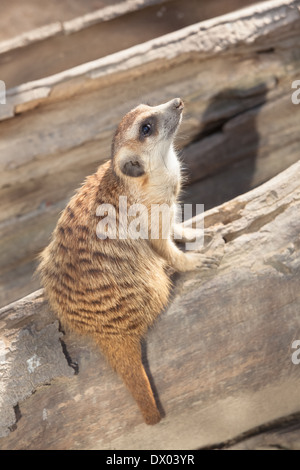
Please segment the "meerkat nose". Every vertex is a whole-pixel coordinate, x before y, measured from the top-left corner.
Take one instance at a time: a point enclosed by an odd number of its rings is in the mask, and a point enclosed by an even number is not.
[[[183,109],[184,105],[183,100],[182,102],[181,98],[175,98],[172,102],[173,106],[177,109]]]

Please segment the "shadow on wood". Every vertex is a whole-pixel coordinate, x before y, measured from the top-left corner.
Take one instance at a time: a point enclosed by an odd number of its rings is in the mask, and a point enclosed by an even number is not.
[[[263,82],[252,87],[246,88],[227,88],[213,96],[203,114],[200,133],[194,138],[194,142],[184,150],[187,154],[186,165],[187,180],[190,184],[185,191],[185,201],[191,203],[203,203],[207,210],[248,191],[254,187],[253,178],[257,164],[256,160],[259,152],[260,138],[257,121],[258,116],[267,99],[268,86]],[[241,121],[238,129],[232,124],[237,118]]]

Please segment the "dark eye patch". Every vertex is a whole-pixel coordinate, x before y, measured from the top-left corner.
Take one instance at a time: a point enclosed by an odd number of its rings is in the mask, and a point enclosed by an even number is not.
[[[139,136],[139,140],[143,141],[146,138],[157,133],[157,117],[155,116],[150,116],[143,121],[142,122],[140,126]]]

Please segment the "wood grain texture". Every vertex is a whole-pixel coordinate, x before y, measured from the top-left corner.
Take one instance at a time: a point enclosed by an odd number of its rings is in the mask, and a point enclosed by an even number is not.
[[[22,48],[53,37],[59,34],[69,34],[97,23],[101,23],[146,7],[156,4],[166,3],[171,0],[90,0],[83,2],[80,0],[66,1],[52,0],[42,7],[37,0],[30,0],[25,3],[20,0],[15,1],[13,6],[6,0],[2,4],[2,9],[3,19],[0,19],[0,53],[11,51],[17,48]]]
[[[0,449],[193,449],[225,442],[260,425],[300,412],[299,388],[300,384],[299,365],[292,364],[292,342],[300,337],[299,294],[300,250],[300,161],[265,184],[204,214],[207,236],[214,241],[206,249],[224,257],[218,270],[200,271],[176,277],[172,301],[148,335],[144,347],[144,361],[150,372],[161,407],[166,417],[152,429],[144,425],[131,397],[100,355],[86,339],[67,334],[63,336],[64,350],[69,363],[79,373],[60,377],[55,369],[49,386],[32,382],[32,396],[17,397],[15,393],[23,375],[15,373],[16,380],[5,387],[5,393],[16,398],[11,403],[17,409],[19,418],[14,430],[0,440]],[[19,338],[15,346],[21,350],[25,338],[24,333],[30,329],[38,352],[41,338],[36,332],[50,328],[55,330],[55,318],[47,309],[41,290],[0,310],[2,356],[6,353],[5,343],[12,333]],[[0,363],[13,376],[14,359]],[[48,357],[52,358],[53,341]]]
[[[58,21],[65,22],[82,16],[101,8],[118,3],[121,0],[87,0],[83,2],[80,0],[65,1],[55,0],[51,0],[41,7],[39,0],[28,0],[25,4],[23,0],[15,0],[13,4],[7,0],[3,0],[2,5],[2,11],[3,15],[0,20],[1,29],[0,38],[2,42],[41,27],[51,24]]]
[[[128,110],[143,101],[156,104],[178,96],[184,98],[186,112],[177,144],[192,184],[183,196],[185,201],[203,203],[208,208],[221,203],[266,181],[298,160],[300,148],[298,126],[300,107],[291,103],[291,84],[299,75],[299,34],[300,16],[297,1],[277,0],[260,4],[223,16],[199,23],[59,74],[9,90],[7,105],[0,105],[3,120],[0,124],[0,194],[1,200],[0,223],[0,271],[0,305],[4,305],[39,287],[32,275],[36,255],[47,243],[60,211],[87,175],[93,173],[99,165],[109,157],[112,136],[119,120]]]
[[[182,2],[178,0],[126,0],[113,5],[107,5],[106,7],[69,21],[54,23],[26,33],[11,40],[0,43],[0,54],[1,76],[9,89],[13,87],[54,75],[85,63],[90,62],[135,45],[184,27],[202,19],[198,12],[207,9],[199,8],[198,0],[188,0],[187,5],[182,6]],[[240,0],[235,0],[238,4]],[[228,11],[225,7],[224,12]]]
[[[222,15],[253,3],[253,0],[231,0],[227,2],[220,0],[212,0],[206,4],[202,4],[195,0],[187,0],[183,3],[179,0],[127,0],[108,2],[100,8],[101,4],[97,3],[99,9],[94,10],[88,1],[85,6],[86,14],[72,19],[72,8],[67,9],[64,1],[51,12],[48,4],[44,10],[34,5],[37,0],[31,0],[32,4],[27,3],[22,9],[32,10],[28,19],[28,14],[23,19],[25,28],[32,19],[32,27],[36,25],[35,18],[40,24],[39,28],[24,32],[0,43],[0,53],[1,75],[9,88],[56,74],[81,64],[104,57],[109,54],[120,51],[212,17]],[[14,10],[9,12],[12,30],[16,33],[18,24],[22,23],[19,18],[13,18],[15,14]],[[7,24],[2,24],[0,18],[0,29],[5,31]],[[9,10],[9,6],[5,6],[5,10]],[[65,21],[66,13],[69,19]],[[57,1],[52,0],[52,4]]]

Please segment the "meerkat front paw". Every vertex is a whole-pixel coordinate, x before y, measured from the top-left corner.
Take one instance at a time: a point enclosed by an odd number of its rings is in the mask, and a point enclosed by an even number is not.
[[[214,257],[205,255],[205,254],[197,252],[192,252],[190,253],[185,253],[186,261],[186,267],[187,267],[186,271],[200,269],[214,269],[218,267],[220,263],[218,259]]]
[[[183,256],[176,260],[176,262],[172,263],[172,267],[176,270],[180,272],[184,272],[191,271],[199,269],[215,269],[219,266],[220,262],[216,257],[208,256],[202,253],[196,252],[189,252],[187,253],[182,253]]]

